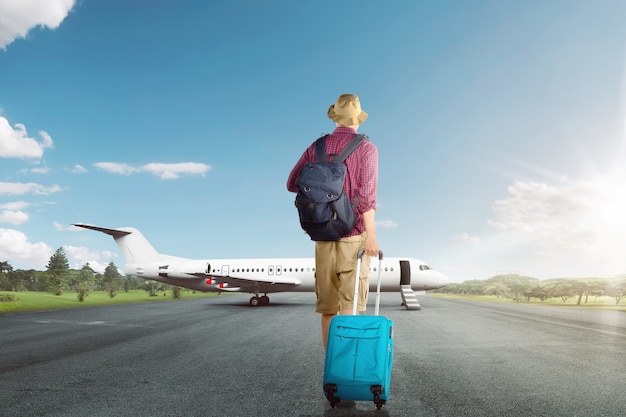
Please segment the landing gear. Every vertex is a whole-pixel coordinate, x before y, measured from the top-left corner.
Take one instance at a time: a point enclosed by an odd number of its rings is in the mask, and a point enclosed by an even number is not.
[[[256,295],[252,297],[251,298],[249,302],[251,306],[255,307],[268,305],[270,301],[268,296],[264,295],[260,297]]]

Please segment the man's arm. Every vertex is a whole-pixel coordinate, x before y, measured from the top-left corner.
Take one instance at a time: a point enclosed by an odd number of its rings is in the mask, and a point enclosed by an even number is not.
[[[375,209],[372,209],[362,213],[362,217],[366,233],[365,250],[365,254],[372,256],[378,256],[379,252],[379,248],[376,236],[375,223]]]
[[[313,145],[306,149],[290,173],[287,182],[287,187],[288,191],[293,192],[297,192],[296,182],[298,177],[301,170],[307,162],[311,160],[311,150]]]

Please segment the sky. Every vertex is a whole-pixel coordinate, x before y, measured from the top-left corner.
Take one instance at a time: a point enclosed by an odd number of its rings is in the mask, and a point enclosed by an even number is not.
[[[73,269],[88,263],[101,273],[110,261],[122,268],[124,260],[110,236],[73,227],[74,222],[113,228],[129,226],[140,229],[160,253],[199,259],[282,257],[313,257],[314,245],[300,229],[292,194],[286,190],[287,175],[307,145],[335,128],[325,112],[341,93],[357,94],[369,118],[358,131],[367,134],[379,149],[379,183],[376,218],[378,242],[385,255],[420,258],[456,282],[513,273],[542,279],[568,277],[612,277],[626,272],[626,1],[604,0],[342,1],[61,0],[0,1],[0,259],[15,268],[44,270],[51,255],[62,246]]]

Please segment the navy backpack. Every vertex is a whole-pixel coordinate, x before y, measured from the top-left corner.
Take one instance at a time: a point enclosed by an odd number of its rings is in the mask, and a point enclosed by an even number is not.
[[[362,134],[356,134],[340,154],[335,157],[326,155],[325,147],[326,135],[318,139],[315,144],[316,161],[307,163],[302,169],[296,182],[298,190],[295,201],[299,216],[301,226],[313,241],[336,241],[353,229],[356,223],[356,219],[354,211],[358,198],[352,203],[344,192],[344,185],[347,168],[345,162],[347,158],[366,137]]]

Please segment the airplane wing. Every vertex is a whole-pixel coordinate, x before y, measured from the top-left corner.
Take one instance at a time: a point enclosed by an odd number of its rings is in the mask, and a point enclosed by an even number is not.
[[[211,279],[213,284],[218,288],[224,291],[231,291],[255,293],[261,293],[284,292],[291,291],[302,283],[298,280],[284,277],[278,277],[271,279],[262,278],[264,279],[243,278],[231,276],[224,276],[200,273],[192,274],[204,278]]]

